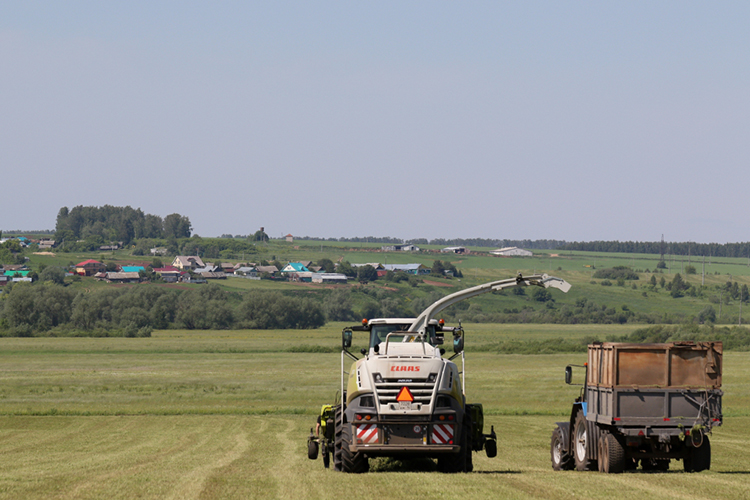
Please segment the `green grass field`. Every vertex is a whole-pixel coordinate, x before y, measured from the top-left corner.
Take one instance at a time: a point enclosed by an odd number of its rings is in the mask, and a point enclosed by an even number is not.
[[[549,460],[549,440],[555,421],[564,420],[579,389],[563,384],[563,366],[583,361],[584,354],[505,355],[487,351],[472,353],[472,346],[486,346],[504,339],[524,338],[547,339],[630,333],[635,326],[467,325],[466,383],[469,401],[484,403],[487,425],[494,425],[499,437],[499,454],[494,460],[475,453],[475,473],[446,476],[435,471],[431,461],[398,462],[382,459],[372,461],[372,472],[364,475],[346,475],[323,469],[322,460],[307,460],[305,441],[321,404],[332,401],[338,387],[339,354],[289,352],[301,348],[336,348],[342,324],[331,324],[320,330],[194,332],[173,330],[155,332],[153,338],[3,338],[0,358],[0,498],[110,499],[123,498],[225,499],[230,498],[327,498],[346,495],[361,498],[581,498],[746,498],[750,466],[750,353],[725,352],[724,401],[725,425],[712,433],[713,470],[697,474],[684,474],[678,461],[667,474],[637,472],[618,475],[552,471]]]

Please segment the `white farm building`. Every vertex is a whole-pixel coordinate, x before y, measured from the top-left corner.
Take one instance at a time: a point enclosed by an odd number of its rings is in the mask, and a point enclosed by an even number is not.
[[[500,256],[522,256],[524,257],[533,256],[532,252],[521,248],[515,247],[507,247],[491,251],[490,252],[491,255]]]

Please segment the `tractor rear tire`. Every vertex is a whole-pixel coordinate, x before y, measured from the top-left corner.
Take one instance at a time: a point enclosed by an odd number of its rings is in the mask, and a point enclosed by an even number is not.
[[[703,440],[700,447],[693,447],[689,448],[688,455],[683,459],[683,463],[685,472],[699,472],[710,469],[711,457],[711,450],[709,436],[703,436]]]
[[[571,446],[574,458],[576,470],[581,471],[585,471],[596,470],[597,466],[596,460],[589,459],[587,456],[592,445],[590,442],[587,421],[583,411],[579,411],[576,416],[575,421],[573,434],[571,442]]]
[[[574,468],[573,458],[569,452],[564,451],[564,439],[563,430],[558,426],[552,433],[550,448],[552,467],[554,471],[571,470]]]

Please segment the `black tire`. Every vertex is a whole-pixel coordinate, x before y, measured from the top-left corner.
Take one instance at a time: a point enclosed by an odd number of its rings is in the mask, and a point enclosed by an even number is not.
[[[596,470],[597,466],[596,461],[588,458],[590,447],[593,446],[590,441],[589,436],[587,422],[582,411],[579,411],[576,416],[573,433],[571,441],[571,447],[574,458],[576,470],[583,471]]]
[[[486,456],[489,458],[493,458],[497,456],[497,444],[496,440],[492,439],[488,439],[485,443],[485,448]]]
[[[352,453],[349,448],[352,441],[350,424],[345,424],[342,429],[341,450],[342,471],[350,473],[363,473],[369,471],[369,461],[365,455],[362,452]]]
[[[463,441],[463,445],[466,450],[465,455],[465,465],[464,472],[473,472],[473,424],[468,411],[466,413],[463,424],[463,430],[464,436]]]
[[[710,441],[708,436],[704,436],[700,447],[693,447],[689,448],[688,455],[683,459],[683,463],[685,472],[699,472],[710,469],[711,453]]]
[[[319,448],[318,442],[313,440],[309,440],[308,443],[308,458],[312,460],[313,460],[317,459]]]
[[[572,470],[574,467],[573,458],[570,453],[570,451],[564,451],[564,436],[562,428],[557,427],[552,434],[550,449],[552,468],[557,471],[564,470]]]
[[[340,405],[335,407],[334,414],[334,447],[333,454],[334,470],[341,472],[342,470],[342,442],[343,420],[343,415]]]
[[[626,463],[624,446],[616,436],[608,432],[602,432],[600,436],[599,443],[600,443],[598,460],[599,470],[605,473],[621,473],[625,468]]]
[[[438,458],[437,467],[440,472],[447,473],[454,473],[465,472],[467,469],[467,454],[471,460],[470,455],[471,451],[470,422],[469,423],[469,432],[466,431],[466,422],[463,423],[461,430],[462,433],[460,451],[456,453],[443,454]],[[467,413],[464,418],[464,422],[469,418]]]

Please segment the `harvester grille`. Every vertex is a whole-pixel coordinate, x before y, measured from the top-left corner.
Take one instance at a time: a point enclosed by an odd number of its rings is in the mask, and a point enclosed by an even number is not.
[[[429,405],[431,401],[435,388],[435,383],[425,381],[400,382],[395,379],[387,379],[383,382],[374,384],[378,400],[382,407],[391,403],[397,403],[397,397],[402,388],[406,385],[414,398],[414,403],[420,403],[424,405]]]

